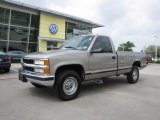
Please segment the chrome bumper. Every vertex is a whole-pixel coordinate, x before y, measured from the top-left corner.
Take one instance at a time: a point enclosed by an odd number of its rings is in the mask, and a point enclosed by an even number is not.
[[[27,81],[34,83],[45,86],[53,86],[54,84],[55,79],[54,78],[56,77],[48,75],[47,75],[36,73],[34,73],[22,70],[21,68],[19,71],[19,80],[23,82],[29,82]]]

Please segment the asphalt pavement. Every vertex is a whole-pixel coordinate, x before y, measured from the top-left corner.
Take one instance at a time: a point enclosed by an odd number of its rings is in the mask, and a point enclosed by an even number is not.
[[[160,65],[149,64],[146,68],[140,71],[140,78],[138,83],[134,84],[127,84],[125,76],[111,77],[106,79],[103,84],[98,85],[93,82],[87,83],[82,86],[80,94],[78,98],[74,100],[66,102],[59,100],[56,96],[55,91],[51,88],[47,88],[39,89],[34,87],[29,83],[23,83],[18,80],[18,76],[17,71],[20,66],[19,64],[13,64],[10,72],[6,73],[0,72],[0,120],[160,120],[160,70]]]

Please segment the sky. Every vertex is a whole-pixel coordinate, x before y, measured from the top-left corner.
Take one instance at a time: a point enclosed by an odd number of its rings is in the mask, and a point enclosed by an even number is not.
[[[106,35],[111,37],[114,43],[116,48],[122,43],[129,41],[133,42],[135,45],[134,51],[139,52],[148,46],[157,44],[160,45],[160,13],[159,0],[42,0],[15,0],[17,1],[49,9],[54,10],[61,12],[79,17],[90,20],[97,23],[104,25],[104,27],[93,29],[93,33],[96,34]],[[153,37],[156,36],[158,37]]]

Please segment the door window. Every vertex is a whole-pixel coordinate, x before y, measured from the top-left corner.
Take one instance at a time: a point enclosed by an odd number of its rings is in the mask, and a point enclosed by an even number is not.
[[[111,44],[109,37],[100,36],[98,37],[97,38],[92,48],[92,50],[102,49],[102,52],[105,53],[113,53],[112,47]]]

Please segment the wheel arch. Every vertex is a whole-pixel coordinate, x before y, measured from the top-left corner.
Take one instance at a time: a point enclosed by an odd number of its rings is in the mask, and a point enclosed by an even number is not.
[[[139,61],[135,61],[132,66],[142,67],[141,66],[141,62]]]
[[[82,65],[78,64],[70,64],[68,65],[62,65],[57,68],[55,74],[55,81],[57,76],[60,72],[61,72],[65,70],[72,70],[77,72],[83,82],[84,78],[85,80],[85,71]]]

